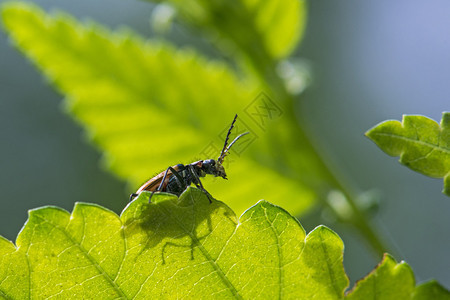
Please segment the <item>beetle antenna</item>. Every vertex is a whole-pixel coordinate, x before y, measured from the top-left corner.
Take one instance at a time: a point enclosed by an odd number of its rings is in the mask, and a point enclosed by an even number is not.
[[[234,124],[236,120],[238,115],[236,114],[227,133],[224,145],[222,150],[218,159],[218,161],[223,161],[223,157],[227,147],[227,142],[228,144],[229,137],[234,126]]]
[[[218,161],[221,165],[222,164],[225,157],[228,152],[232,146],[238,139],[247,134],[249,134],[249,132],[244,132],[235,138],[230,144],[223,152],[219,158]]]

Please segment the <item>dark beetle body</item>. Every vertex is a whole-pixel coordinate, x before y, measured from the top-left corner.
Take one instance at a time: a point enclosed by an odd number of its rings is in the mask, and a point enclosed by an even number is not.
[[[225,157],[231,147],[239,138],[248,133],[248,132],[241,134],[233,140],[227,148],[228,139],[237,117],[236,115],[228,131],[223,149],[218,159],[217,160],[211,159],[197,161],[187,165],[180,164],[170,167],[164,172],[162,172],[145,182],[135,193],[130,195],[130,201],[144,191],[155,192],[165,192],[180,196],[185,191],[187,187],[193,184],[198,188],[204,191],[211,203],[211,199],[209,193],[204,188],[200,180],[201,177],[205,177],[207,175],[212,175],[216,177],[220,177],[227,179],[225,170],[222,164]],[[151,195],[149,200],[151,200]]]
[[[150,179],[139,188],[136,194],[139,194],[143,191],[147,191],[154,192],[158,191],[171,193],[180,196],[187,186],[194,184],[198,187],[201,187],[200,177],[205,177],[207,174],[216,176],[220,176],[227,180],[223,166],[213,159],[208,160],[202,160],[186,165],[180,164],[173,166],[166,171],[168,173],[163,172]],[[178,176],[175,176],[175,171]],[[165,182],[162,182],[163,178]]]

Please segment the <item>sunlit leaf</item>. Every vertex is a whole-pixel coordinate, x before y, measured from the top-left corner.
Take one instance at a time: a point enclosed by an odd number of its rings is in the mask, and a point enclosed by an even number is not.
[[[143,194],[126,208],[120,218],[112,212],[96,205],[77,203],[72,214],[54,207],[46,207],[30,211],[29,219],[17,240],[17,249],[8,241],[0,241],[0,295],[7,297],[40,299],[49,297],[110,299],[121,297],[125,299],[172,298],[255,299],[259,298],[276,299],[310,298],[320,294],[322,299],[340,299],[348,282],[342,265],[343,245],[339,237],[325,226],[318,227],[306,236],[300,224],[284,210],[264,201],[260,202],[248,210],[237,220],[233,212],[224,204],[215,200],[211,205],[204,193],[196,189],[189,189],[180,199],[168,194],[157,194],[152,197],[152,204],[148,204],[148,194]]]
[[[223,143],[223,136],[235,114],[240,113],[236,129],[240,132],[248,130],[252,133],[235,146],[246,151],[231,153],[225,163],[230,180],[226,182],[221,179],[205,179],[204,185],[212,194],[221,199],[230,199],[226,202],[239,213],[256,201],[263,198],[283,206],[291,212],[298,214],[310,207],[316,197],[315,188],[325,181],[316,173],[317,157],[299,133],[294,143],[288,118],[282,117],[263,128],[247,112],[249,105],[262,105],[253,99],[259,92],[257,86],[249,81],[241,81],[226,64],[205,59],[190,49],[177,50],[167,44],[153,41],[145,41],[129,31],[123,30],[113,33],[95,24],[80,24],[65,14],[47,15],[31,4],[7,4],[3,10],[4,24],[15,43],[67,97],[66,105],[86,129],[89,135],[105,154],[107,165],[117,174],[131,183],[134,190],[147,179],[173,165],[180,163],[188,164],[199,159],[217,158]],[[287,143],[284,148],[270,140],[275,137]],[[243,200],[235,201],[237,193],[246,195]]]
[[[349,282],[343,267],[343,243],[337,234],[324,226],[318,226],[307,235],[298,221],[281,208],[262,200],[249,209],[238,219],[232,210],[222,202],[215,200],[210,203],[204,192],[195,188],[190,188],[179,197],[164,193],[153,194],[152,203],[148,202],[149,193],[143,193],[126,207],[120,216],[98,205],[77,202],[71,214],[56,207],[47,207],[31,210],[27,222],[17,238],[16,246],[0,237],[0,296],[10,299],[39,299],[57,297],[63,299],[146,299],[150,298],[267,299],[342,299]],[[391,256],[386,255],[380,265],[350,291],[346,297],[352,299],[435,299],[431,297],[448,295],[448,291],[434,281],[415,287],[413,272],[406,263],[397,264]]]
[[[44,207],[30,211],[28,220],[18,236],[15,246],[10,242],[0,237],[0,296],[9,299],[40,299],[47,298],[76,299],[159,299],[163,298],[252,299],[342,299],[349,282],[343,267],[343,243],[337,234],[324,226],[318,226],[307,235],[299,222],[280,207],[261,201],[249,209],[238,219],[232,210],[222,202],[215,200],[210,203],[204,192],[195,188],[190,188],[179,197],[164,193],[153,194],[152,203],[148,202],[149,193],[143,193],[126,207],[120,216],[98,205],[77,202],[71,214],[56,207]],[[431,297],[448,295],[448,291],[434,281],[415,287],[413,273],[406,263],[397,264],[391,256],[386,255],[380,265],[365,278],[357,283],[347,297],[353,299],[436,299]]]
[[[0,297],[16,299],[28,299],[30,294],[30,281],[29,283],[30,271],[29,267],[25,254],[17,252],[13,243],[0,236]]]
[[[366,277],[358,282],[346,298],[351,299],[411,299],[414,290],[415,282],[414,275],[409,265],[403,262],[399,264],[389,255],[385,255],[381,263]]]
[[[400,156],[400,162],[413,170],[432,177],[440,178],[444,177],[444,193],[450,196],[450,113],[446,112],[443,115],[440,125],[433,120],[423,116],[404,115],[402,122],[393,120],[384,122],[369,130],[366,135],[376,143],[383,151],[392,156]]]

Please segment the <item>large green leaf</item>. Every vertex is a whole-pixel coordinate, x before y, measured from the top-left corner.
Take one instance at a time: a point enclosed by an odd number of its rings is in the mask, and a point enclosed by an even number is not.
[[[440,125],[433,120],[423,116],[407,115],[403,116],[402,122],[392,120],[381,123],[368,131],[366,135],[378,145],[383,151],[392,156],[400,156],[400,162],[413,170],[432,177],[440,178],[444,177],[444,193],[450,196],[450,113],[446,112],[443,115]]]
[[[226,0],[214,1],[192,0],[169,0],[164,2],[171,3],[187,21],[208,31],[212,31],[216,35],[237,46],[248,55],[266,55],[260,52],[266,52],[273,59],[280,59],[289,55],[296,47],[304,31],[306,23],[306,0]]]
[[[44,207],[30,211],[28,220],[18,236],[15,246],[10,242],[0,237],[0,296],[9,299],[37,299],[50,298],[73,299],[172,299],[177,298],[200,299],[342,299],[349,282],[343,267],[343,243],[336,233],[321,225],[307,235],[298,221],[281,208],[262,200],[249,209],[238,219],[230,208],[220,201],[214,200],[210,203],[203,191],[190,187],[180,198],[164,193],[153,194],[152,203],[148,202],[149,193],[143,193],[126,207],[120,216],[98,205],[83,203],[76,204],[72,214],[56,207]],[[358,283],[347,297],[353,299],[419,299],[437,299],[431,297],[449,295],[447,291],[434,281],[415,288],[412,270],[404,263],[397,265],[388,254],[380,265],[366,278]]]
[[[46,207],[30,211],[29,219],[17,239],[17,249],[7,240],[0,240],[0,296],[19,299],[26,298],[39,299],[51,297],[72,298],[111,299],[121,297],[125,299],[175,298],[253,299],[310,298],[318,294],[323,299],[340,299],[348,282],[342,265],[343,245],[339,237],[325,226],[318,227],[306,236],[300,224],[284,210],[265,201],[260,202],[248,210],[237,220],[233,212],[224,204],[215,200],[211,205],[204,193],[196,189],[190,189],[179,199],[169,194],[157,194],[152,197],[152,204],[148,204],[148,194],[143,194],[126,208],[120,218],[112,212],[96,205],[77,203],[72,214],[55,207]]]
[[[134,189],[154,174],[178,163],[189,163],[198,159],[217,158],[223,142],[218,136],[228,127],[235,113],[239,113],[238,130],[250,130],[251,134],[241,141],[240,145],[252,144],[239,158],[234,152],[225,160],[229,181],[206,179],[205,186],[216,197],[231,199],[229,203],[237,212],[241,212],[252,203],[263,198],[282,205],[291,212],[299,214],[312,204],[316,195],[314,189],[324,182],[316,172],[317,157],[301,136],[294,142],[288,118],[281,117],[265,128],[260,129],[243,109],[254,100],[258,86],[248,81],[240,81],[230,68],[222,63],[205,59],[191,50],[177,50],[166,44],[153,41],[146,41],[125,30],[113,33],[95,24],[81,25],[65,14],[46,15],[43,11],[29,4],[14,3],[3,7],[3,18],[5,26],[16,44],[47,76],[67,97],[67,105],[105,154],[107,164],[116,174],[129,181]],[[284,147],[274,144],[271,137],[276,137],[289,144]],[[243,200],[235,201],[237,193],[246,195]],[[212,141],[215,147],[208,148]],[[298,196],[292,199],[292,193]]]

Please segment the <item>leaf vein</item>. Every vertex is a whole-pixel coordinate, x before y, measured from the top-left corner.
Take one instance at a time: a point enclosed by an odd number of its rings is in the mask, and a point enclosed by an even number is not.
[[[63,235],[67,237],[68,240],[76,246],[78,247],[81,252],[94,266],[102,277],[106,279],[106,281],[122,296],[120,297],[126,298],[126,296],[122,290],[120,288],[113,280],[105,271],[86,250],[82,245],[78,243],[70,236],[66,230],[66,228],[62,228],[59,226],[50,222],[42,217],[38,215],[36,215],[36,216],[52,226],[56,229],[60,231]]]
[[[198,247],[204,256],[211,265],[217,272],[218,275],[221,280],[228,288],[233,295],[235,297],[239,299],[243,299],[242,298],[238,293],[236,289],[229,279],[226,277],[224,272],[201,243],[200,242],[196,236],[191,231],[187,230],[179,220],[175,218],[173,218],[171,214],[165,208],[161,207],[161,208],[165,213],[166,215],[174,220],[180,228],[186,232]]]
[[[270,225],[270,227],[275,237],[276,241],[277,250],[279,259],[278,258],[279,279],[279,299],[283,299],[283,293],[284,269],[282,265],[282,259],[283,255],[280,243],[278,234],[277,233],[273,223],[279,215],[279,212],[271,223],[267,214],[267,208],[263,206],[264,212],[264,214],[267,221]]]
[[[373,133],[373,135],[383,136],[387,136],[393,138],[395,138],[409,142],[417,143],[418,144],[429,147],[434,148],[447,154],[450,155],[450,148],[444,147],[431,143],[415,139],[408,137],[398,135],[390,134],[392,133],[388,133],[376,132],[378,133]]]

